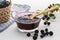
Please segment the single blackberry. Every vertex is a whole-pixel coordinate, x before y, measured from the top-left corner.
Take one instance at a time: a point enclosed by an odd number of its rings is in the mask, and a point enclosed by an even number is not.
[[[44,22],[44,26],[45,25],[48,23]]]
[[[35,33],[39,33],[39,30],[35,30]]]
[[[47,20],[51,19],[49,18],[51,17],[47,17]]]
[[[47,16],[49,15],[44,15],[45,18],[49,17]]]
[[[45,20],[45,17],[42,17],[43,20]]]
[[[50,22],[48,22],[48,25],[50,25]]]
[[[52,30],[51,32],[50,30],[49,35],[52,36],[53,34]]]
[[[36,40],[37,38],[37,36],[33,36],[33,39]]]
[[[50,9],[52,7],[49,6],[48,8]]]
[[[46,36],[42,35],[39,37],[43,38]]]
[[[46,28],[45,31],[48,32],[48,28]]]
[[[10,2],[8,1],[7,0],[5,4],[6,6],[6,7],[10,5]]]
[[[38,37],[38,34],[35,33],[34,36]]]
[[[44,34],[44,30],[39,31],[42,33],[40,34]]]
[[[29,33],[27,33],[27,36],[30,37],[32,35]]]
[[[50,3],[50,6],[47,7],[50,9],[52,7]]]

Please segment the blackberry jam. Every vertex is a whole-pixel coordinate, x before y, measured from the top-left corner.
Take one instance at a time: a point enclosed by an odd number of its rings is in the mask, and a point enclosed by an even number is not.
[[[19,28],[25,30],[30,30],[34,29],[38,27],[40,22],[40,18],[36,17],[33,19],[29,19],[28,16],[25,15],[25,16],[18,17],[16,22],[18,27]]]

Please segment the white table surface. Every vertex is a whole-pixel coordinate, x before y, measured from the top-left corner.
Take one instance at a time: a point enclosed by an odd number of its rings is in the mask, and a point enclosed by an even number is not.
[[[32,35],[31,37],[28,37],[26,36],[26,33],[23,33],[17,30],[17,26],[16,23],[15,23],[8,28],[9,28],[4,31],[4,32],[0,33],[0,40],[34,40],[32,39],[33,33],[31,33]],[[51,22],[51,25],[49,27],[47,27],[43,25],[43,20],[42,19],[39,26],[39,30],[47,28],[49,29],[49,31],[53,31],[54,32],[54,35],[53,36],[48,36],[42,39],[40,37],[41,34],[39,33],[39,36],[37,40],[60,40],[60,13],[56,13],[55,15],[56,15],[56,19],[55,22]],[[32,7],[31,10],[35,11],[36,9],[41,9],[42,10],[45,9],[49,4],[51,4],[51,3],[60,3],[60,0],[12,0],[13,3],[17,3],[17,4],[27,4],[30,5]],[[35,10],[34,9],[35,9]]]

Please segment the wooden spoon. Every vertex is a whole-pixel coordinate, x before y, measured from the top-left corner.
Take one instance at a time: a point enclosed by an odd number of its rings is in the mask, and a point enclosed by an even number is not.
[[[58,7],[59,6],[54,6],[49,9],[42,11],[38,14],[35,14],[28,17],[31,19],[33,19],[35,17],[45,13],[50,12],[57,9]]]

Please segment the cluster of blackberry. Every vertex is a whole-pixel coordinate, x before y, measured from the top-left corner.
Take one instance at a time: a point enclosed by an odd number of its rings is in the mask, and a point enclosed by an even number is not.
[[[49,13],[43,14],[45,15],[41,18],[44,20],[45,20],[44,25],[50,25],[52,23],[48,22],[51,17],[54,19],[56,18],[54,14],[53,13],[54,11],[58,11],[60,9],[58,8],[54,10],[53,10]],[[42,30],[40,31],[41,33],[40,37],[43,38],[46,36],[51,35],[49,36],[53,36],[53,32],[51,31],[49,32],[47,28],[44,30]],[[33,40],[37,40],[38,34],[39,33],[39,30],[35,30],[35,33],[33,37]],[[60,8],[60,4],[53,4],[47,7],[49,8],[46,9],[49,9],[54,6],[59,6]],[[26,35],[29,37],[32,35],[29,33]],[[40,10],[37,10],[37,13],[40,13]]]
[[[57,9],[50,11],[50,13],[43,14],[45,15],[41,18],[44,20],[45,20],[44,25],[50,25],[51,23],[47,21],[51,18],[54,19],[57,17],[53,14],[54,11],[58,11],[59,9],[58,7]],[[49,8],[46,9],[50,9],[52,7],[57,5],[58,6],[57,4],[53,4],[47,7]]]
[[[44,32],[44,30],[41,30],[41,36],[39,37],[44,38],[44,37],[49,35],[52,36],[53,34],[53,32],[51,30],[49,33],[47,27]]]
[[[44,30],[39,31],[41,32],[41,33],[40,37],[43,38],[47,35],[48,37],[48,35],[52,36],[53,34],[53,32],[51,30],[49,33],[47,27],[44,32]],[[33,40],[37,40],[38,36],[39,30],[35,30],[33,38]],[[30,37],[32,35],[29,33],[27,33],[27,36]]]
[[[39,31],[37,30],[35,30],[35,35],[34,33],[33,39],[35,40],[39,37],[38,36]]]
[[[33,38],[33,40],[37,40],[39,31],[37,30],[35,30]],[[29,33],[27,33],[27,36],[30,37],[32,35]]]
[[[9,6],[10,2],[5,0],[1,2],[0,3],[0,8],[4,8],[8,6]]]
[[[47,21],[51,18],[47,16],[49,15],[45,15],[41,18],[44,20],[45,20],[44,25],[50,25],[50,22]]]

